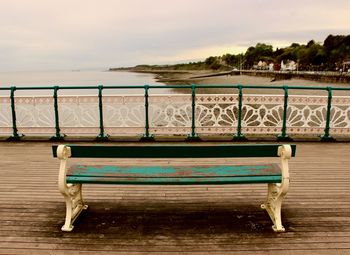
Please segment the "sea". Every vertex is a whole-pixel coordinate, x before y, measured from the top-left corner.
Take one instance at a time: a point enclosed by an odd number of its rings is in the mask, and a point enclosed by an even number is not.
[[[102,85],[125,86],[155,85],[164,86],[164,88],[150,89],[148,94],[172,94],[176,93],[185,94],[191,93],[189,89],[174,88],[170,88],[164,83],[157,82],[156,78],[156,74],[148,73],[139,73],[124,71],[86,70],[71,70],[69,71],[37,71],[15,72],[0,72],[0,88],[13,86],[20,87],[61,86],[93,86]],[[324,87],[329,86],[344,87],[348,88],[350,84],[332,84],[296,79],[272,82],[270,78],[240,75],[227,77],[220,81],[226,84],[261,85],[278,86],[284,85],[293,86],[313,86]],[[83,89],[73,90],[59,89],[58,95],[97,95],[97,89]],[[120,94],[144,94],[144,89],[103,89],[103,95]],[[16,90],[15,96],[37,96],[48,95],[52,96],[52,90]],[[260,94],[283,94],[282,89],[276,90],[248,89],[243,93]],[[299,90],[290,90],[289,94],[318,95],[322,95],[327,96],[327,91]],[[198,93],[237,93],[225,89],[214,89],[206,90],[198,90]],[[349,96],[349,91],[334,91],[334,95],[340,95]],[[10,90],[0,90],[0,96],[9,96]],[[214,77],[213,84],[217,84]]]
[[[105,85],[126,86],[149,85],[164,85],[164,89],[154,89],[150,93],[159,93],[163,94],[168,93],[175,93],[172,89],[166,87],[165,84],[157,82],[155,78],[155,74],[114,71],[107,71],[103,70],[99,71],[37,71],[15,72],[0,72],[0,87],[8,87],[12,86],[21,87],[60,86],[90,86]],[[90,90],[85,89],[79,90],[65,90],[63,89],[58,91],[60,95],[96,95],[96,89]],[[107,90],[107,89],[102,92],[105,94],[128,94],[132,93],[136,94],[143,93],[143,89],[115,89]],[[27,90],[17,90],[15,95],[52,95],[52,90],[37,90],[33,91]],[[0,95],[8,95],[10,91],[0,91]]]

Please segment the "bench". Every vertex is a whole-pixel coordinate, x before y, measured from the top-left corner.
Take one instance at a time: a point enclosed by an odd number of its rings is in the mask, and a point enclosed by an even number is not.
[[[74,222],[82,211],[88,207],[84,202],[82,195],[82,184],[114,184],[121,185],[125,184],[144,185],[194,185],[227,184],[244,184],[267,183],[268,189],[266,201],[260,206],[268,212],[273,224],[272,229],[277,232],[285,231],[281,219],[281,209],[282,201],[288,191],[289,181],[288,159],[295,156],[296,146],[272,144],[260,145],[247,144],[243,145],[194,145],[185,144],[183,145],[153,145],[131,146],[106,146],[98,145],[92,146],[70,145],[53,145],[53,155],[60,160],[59,178],[58,182],[59,190],[64,197],[66,204],[66,216],[62,231],[72,231]],[[147,158],[151,160],[157,158],[234,158],[238,157],[281,157],[281,166],[275,163],[267,164],[234,165],[198,166],[138,166],[94,165],[77,165],[67,166],[67,158]]]

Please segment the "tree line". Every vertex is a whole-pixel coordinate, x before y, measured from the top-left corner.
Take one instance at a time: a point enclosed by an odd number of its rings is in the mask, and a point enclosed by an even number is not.
[[[298,65],[298,70],[310,71],[336,71],[342,69],[344,61],[350,61],[350,35],[328,35],[324,42],[322,43],[311,40],[306,44],[293,43],[289,46],[284,48],[278,48],[274,50],[272,45],[262,43],[258,43],[254,46],[249,47],[245,53],[235,54],[228,53],[221,56],[212,56],[208,57],[203,61],[184,63],[172,65],[139,65],[131,69],[154,70],[205,70],[209,69],[214,70],[232,70],[233,68],[240,69],[252,69],[259,61],[263,61],[268,64],[273,63],[276,67],[283,61],[294,61]]]
[[[204,63],[206,67],[216,70],[219,69],[226,69],[229,67],[248,69],[252,68],[260,61],[264,61],[267,63],[279,64],[283,61],[293,61],[297,63],[299,70],[307,70],[330,71],[340,70],[343,66],[343,62],[350,59],[350,35],[329,35],[322,44],[311,40],[306,44],[293,43],[289,46],[284,48],[278,48],[274,51],[272,45],[262,43],[258,43],[254,46],[249,47],[245,53],[237,54],[237,55],[228,53],[221,56],[209,57],[205,59]]]

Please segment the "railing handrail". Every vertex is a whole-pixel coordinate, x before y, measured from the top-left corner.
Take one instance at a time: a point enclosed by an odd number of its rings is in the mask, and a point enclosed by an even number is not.
[[[158,94],[149,94],[149,98],[158,97],[164,97],[168,96],[175,97],[188,97],[189,99],[192,97],[191,94],[172,94],[168,93],[160,94],[156,93]],[[133,94],[103,94],[103,98],[106,97],[145,97],[144,93],[137,93]],[[17,95],[16,94],[15,99],[22,98],[45,98],[49,97],[52,98],[52,95],[48,94],[44,94],[42,95]],[[98,98],[98,95],[89,94],[85,94],[83,95],[59,95],[58,98],[64,98],[81,97],[85,97]],[[284,97],[284,94],[266,94],[251,93],[243,95],[246,96],[258,96],[267,97],[271,96],[278,97]],[[204,96],[225,95],[238,95],[238,93],[233,92],[231,93],[214,93],[216,94],[204,93],[196,94],[196,97]],[[328,93],[323,95],[306,95],[310,98],[323,97],[327,97]],[[339,95],[333,95],[333,97],[338,98],[343,98],[341,97],[348,98],[350,95],[349,93],[349,96]],[[302,96],[299,94],[289,94],[288,97],[297,97]],[[0,95],[0,98],[10,98],[10,96],[4,95]]]
[[[98,90],[102,86],[103,89],[145,89],[146,87],[149,89],[158,89],[175,88],[179,89],[183,88],[188,89],[192,89],[193,85],[196,88],[230,88],[239,89],[240,87],[243,89],[279,89],[283,90],[286,88],[289,90],[321,90],[328,91],[330,87],[332,91],[333,90],[339,90],[350,91],[350,88],[341,87],[323,86],[299,86],[291,85],[293,86],[283,85],[272,86],[270,85],[252,85],[230,84],[222,84],[200,85],[194,84],[192,85],[145,85],[127,86],[105,85],[79,86],[78,85],[70,86],[57,86],[59,85],[51,86],[27,86],[29,87],[21,86],[16,86],[4,87],[0,88],[0,90],[10,90],[14,88],[17,90],[53,90],[56,88],[59,90],[71,90],[90,89],[94,89]]]

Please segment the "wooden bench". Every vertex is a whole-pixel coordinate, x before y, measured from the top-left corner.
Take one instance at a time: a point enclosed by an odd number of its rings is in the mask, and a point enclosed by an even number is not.
[[[121,185],[125,184],[146,185],[180,185],[243,184],[268,183],[268,189],[267,200],[260,206],[267,211],[273,223],[273,230],[277,232],[285,231],[281,219],[281,209],[282,201],[288,190],[289,180],[288,159],[295,155],[296,145],[280,145],[276,144],[258,145],[216,145],[212,146],[204,145],[186,145],[154,145],[132,146],[105,146],[97,145],[93,146],[65,145],[53,145],[53,156],[60,158],[59,183],[59,190],[65,198],[66,206],[66,216],[62,231],[72,231],[73,223],[82,211],[87,208],[82,197],[82,183],[97,184],[114,184]],[[233,157],[281,157],[281,166],[275,163],[269,164],[233,165],[199,166],[130,166],[126,167],[110,165],[73,165],[68,168],[67,163],[68,158],[147,158],[151,160],[155,158],[231,158]]]

